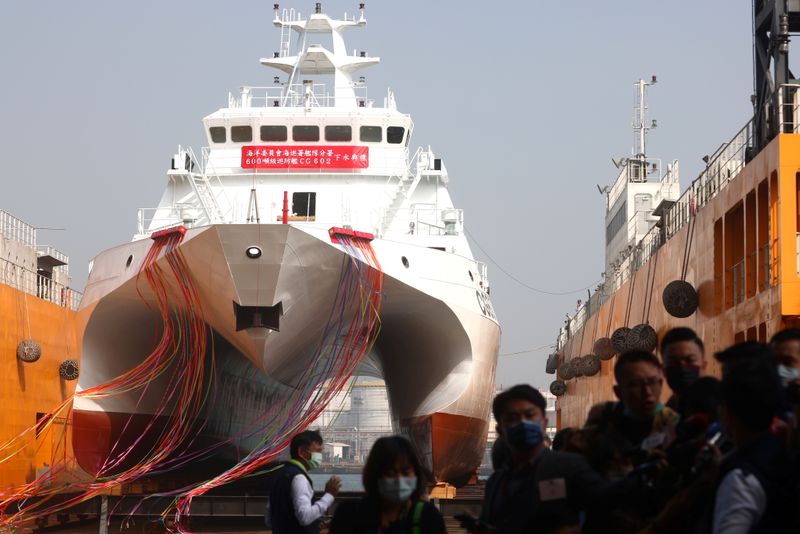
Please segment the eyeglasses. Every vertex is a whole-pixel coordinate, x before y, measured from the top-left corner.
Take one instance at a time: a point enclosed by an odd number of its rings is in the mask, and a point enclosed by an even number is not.
[[[628,389],[637,389],[642,391],[647,389],[654,390],[661,387],[664,381],[660,378],[646,378],[648,379],[633,380],[626,383],[625,387]]]

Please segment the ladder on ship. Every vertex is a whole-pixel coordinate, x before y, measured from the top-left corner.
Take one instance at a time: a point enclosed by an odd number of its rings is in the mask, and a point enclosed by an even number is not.
[[[188,157],[189,163],[186,170],[186,174],[189,182],[201,206],[209,224],[216,224],[225,222],[225,218],[222,210],[212,188],[211,181],[206,171],[205,165],[201,166],[196,155],[191,147],[184,148],[179,146],[179,155],[185,151]],[[200,169],[199,173],[195,172],[194,169]]]
[[[390,203],[388,208],[384,209],[383,217],[381,221],[380,234],[384,235],[393,221],[398,210],[404,201],[412,196],[421,179],[422,174],[419,168],[419,159],[423,147],[419,147],[412,157],[406,159],[407,165],[405,172],[401,175],[388,177],[390,182],[397,177],[398,181],[392,191],[390,197]],[[415,168],[415,172],[412,173],[411,166],[411,161],[416,162]]]

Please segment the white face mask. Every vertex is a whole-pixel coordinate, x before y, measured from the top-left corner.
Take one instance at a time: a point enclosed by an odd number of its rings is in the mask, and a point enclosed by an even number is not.
[[[800,369],[783,365],[778,365],[777,368],[778,374],[784,387],[788,386],[792,382],[797,380],[800,376]]]
[[[412,494],[417,488],[417,476],[405,477],[389,477],[379,479],[378,484],[379,493],[386,499],[393,502],[403,502],[409,499]]]
[[[316,469],[320,467],[322,462],[323,457],[322,453],[318,452],[312,452],[309,461],[308,459],[309,469]]]

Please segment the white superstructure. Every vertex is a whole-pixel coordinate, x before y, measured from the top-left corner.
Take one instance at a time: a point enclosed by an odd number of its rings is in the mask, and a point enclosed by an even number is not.
[[[274,25],[282,30],[281,47],[272,58],[262,58],[260,63],[281,71],[270,87],[242,87],[238,94],[229,96],[227,106],[204,118],[203,122],[209,145],[198,159],[191,149],[180,147],[172,161],[168,185],[157,208],[140,210],[138,238],[148,237],[152,231],[180,224],[195,226],[222,223],[268,223],[281,222],[284,192],[289,193],[289,222],[307,227],[329,228],[333,225],[346,225],[384,237],[443,249],[451,253],[473,257],[463,234],[464,211],[454,207],[447,189],[449,179],[445,165],[429,148],[409,152],[413,123],[410,116],[398,111],[394,94],[389,89],[379,105],[368,97],[363,75],[354,80],[354,75],[362,69],[379,63],[379,58],[346,54],[343,31],[366,25],[363,8],[358,19],[336,20],[318,12],[305,19],[293,11],[276,11]],[[356,165],[344,161],[348,154],[334,153],[336,149],[355,145],[363,150]],[[332,37],[333,51],[314,42],[319,35]],[[488,287],[482,264],[472,274]],[[242,168],[243,160],[253,159],[252,168]],[[329,92],[325,81],[332,81],[333,93]]]
[[[634,109],[632,125],[634,133],[634,148],[630,157],[611,158],[619,173],[612,186],[600,189],[607,197],[605,223],[605,280],[611,280],[615,291],[621,282],[621,272],[634,247],[638,245],[655,224],[659,222],[663,211],[671,207],[680,195],[679,170],[678,161],[674,160],[665,167],[660,159],[648,156],[646,148],[647,133],[658,126],[655,119],[648,123],[646,96],[648,87],[658,82],[654,75],[650,81],[638,80],[634,85]]]
[[[119,372],[148,353],[154,323],[143,304],[137,304],[135,278],[155,231],[179,225],[190,228],[180,246],[201,289],[205,318],[217,335],[216,354],[226,357],[217,407],[209,407],[208,428],[222,436],[241,431],[269,398],[258,391],[297,387],[298,374],[311,356],[335,296],[345,250],[330,239],[328,231],[335,226],[374,234],[372,245],[384,274],[381,334],[357,372],[385,380],[395,429],[409,434],[438,479],[464,482],[481,461],[492,397],[500,331],[491,303],[485,266],[474,259],[464,233],[464,213],[451,202],[446,167],[430,148],[409,151],[413,123],[409,115],[400,112],[390,90],[378,105],[368,98],[360,69],[380,62],[364,53],[347,54],[342,32],[366,25],[363,3],[358,16],[336,20],[324,14],[319,3],[307,19],[292,10],[275,9],[274,25],[281,30],[280,50],[260,62],[281,72],[269,87],[244,87],[222,108],[202,119],[209,145],[198,157],[192,149],[179,147],[167,173],[167,186],[157,208],[140,210],[138,230],[133,242],[104,252],[95,258],[82,305],[86,323],[80,387],[87,387]],[[83,413],[88,428],[91,414],[153,414],[155,399],[116,398],[99,401],[80,399],[76,407],[76,433]],[[94,462],[95,450],[88,451],[82,464]],[[318,42],[326,39],[332,43],[332,51]]]

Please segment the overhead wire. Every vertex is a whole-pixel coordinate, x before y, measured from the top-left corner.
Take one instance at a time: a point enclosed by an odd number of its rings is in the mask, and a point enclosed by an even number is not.
[[[465,227],[464,229],[466,234],[476,246],[501,272],[520,285],[532,291],[542,294],[553,296],[562,296],[582,292],[598,284],[602,280],[598,280],[586,286],[577,289],[565,291],[551,291],[535,287],[521,280],[508,271],[500,264],[486,251],[469,231]]]
[[[544,345],[537,347],[514,352],[506,353],[502,353],[498,356],[512,356],[516,355],[525,354],[551,348],[554,348],[555,344],[549,343],[551,344]]]

